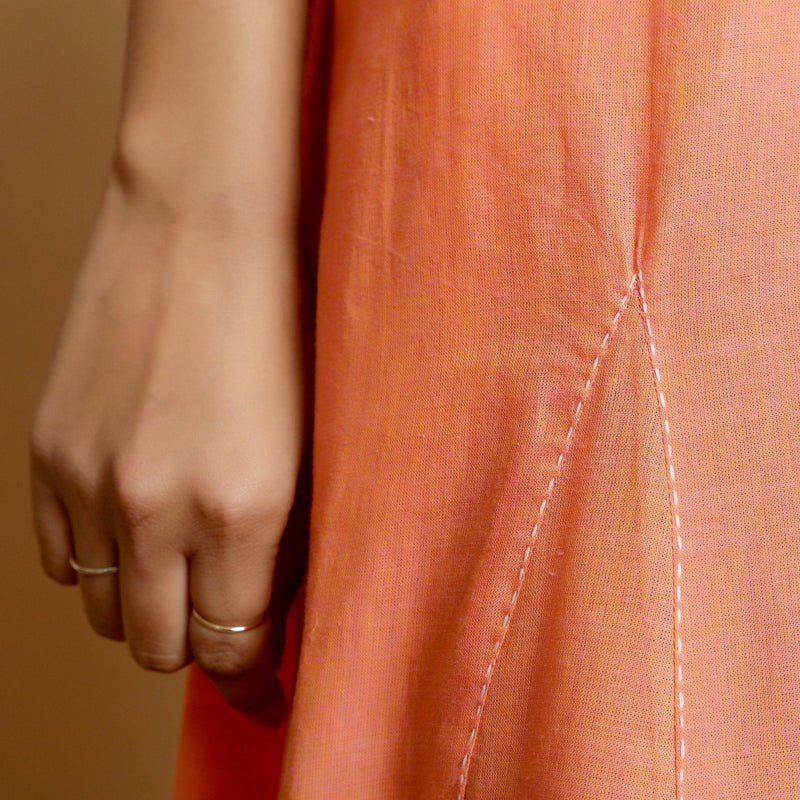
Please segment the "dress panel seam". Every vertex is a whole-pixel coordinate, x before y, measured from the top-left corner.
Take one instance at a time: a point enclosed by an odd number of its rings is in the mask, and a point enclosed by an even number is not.
[[[457,800],[465,800],[467,782],[481,721],[492,680],[526,577],[533,547],[537,539],[558,478],[562,471],[564,462],[572,447],[577,427],[589,397],[603,359],[618,328],[621,319],[637,289],[641,277],[635,273],[629,284],[628,290],[621,300],[597,351],[582,389],[581,394],[572,416],[572,420],[539,508],[536,521],[528,537],[514,588],[500,627],[499,633],[493,645],[489,662],[483,676],[484,680],[480,690],[473,726],[467,739],[464,755],[459,765],[458,791]]]
[[[635,277],[635,284],[639,299],[640,315],[643,323],[654,384],[657,396],[663,449],[666,469],[672,536],[673,582],[673,660],[674,706],[675,774],[675,800],[685,800],[684,785],[686,749],[685,724],[685,697],[684,686],[685,676],[684,659],[682,595],[683,567],[683,536],[679,511],[670,424],[668,419],[666,399],[648,304],[645,295],[643,275],[640,268]]]

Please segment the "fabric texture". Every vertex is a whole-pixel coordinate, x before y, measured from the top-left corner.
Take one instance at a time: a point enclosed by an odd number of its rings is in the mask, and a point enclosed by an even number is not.
[[[295,606],[288,651],[300,653],[291,717],[286,729],[268,735],[209,696],[213,690],[196,675],[190,680],[175,799],[388,800],[534,799],[762,800],[800,796],[800,28],[800,4],[786,1],[578,0],[335,0],[313,3],[306,90],[306,219],[316,291],[316,364],[310,549],[305,604]],[[289,656],[284,677],[291,688],[295,673]]]

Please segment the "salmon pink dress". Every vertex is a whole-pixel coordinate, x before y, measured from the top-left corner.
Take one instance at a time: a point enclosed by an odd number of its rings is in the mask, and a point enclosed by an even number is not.
[[[800,3],[787,0],[319,0],[312,4],[306,79],[306,235],[319,251],[309,267],[316,282],[316,364],[310,552],[305,599],[294,607],[283,677],[295,692],[288,725],[268,733],[225,706],[198,672],[190,676],[174,800],[642,800],[779,800],[800,797]]]

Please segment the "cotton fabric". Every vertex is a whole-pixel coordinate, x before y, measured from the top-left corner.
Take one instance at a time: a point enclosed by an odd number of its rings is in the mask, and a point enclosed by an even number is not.
[[[744,800],[797,797],[800,789],[800,4],[792,1],[524,0],[338,0],[313,4],[306,83],[306,242],[319,233],[318,257],[308,262],[317,287],[313,484],[309,565],[304,606],[297,604],[291,630],[300,645],[291,721],[269,735],[220,703],[198,673],[190,679],[175,799],[406,800],[533,798]],[[292,687],[291,641],[283,677]]]

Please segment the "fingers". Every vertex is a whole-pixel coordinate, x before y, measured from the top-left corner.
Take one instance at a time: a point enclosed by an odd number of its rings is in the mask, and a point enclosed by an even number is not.
[[[103,493],[100,480],[79,482],[60,473],[54,482],[63,501],[69,520],[68,548],[78,565],[88,568],[104,568],[119,564],[117,549],[106,505],[102,500]],[[95,632],[106,638],[120,641],[124,639],[119,589],[118,574],[89,575],[78,573],[77,578],[87,619]]]
[[[198,550],[191,559],[190,587],[193,606],[204,619],[225,626],[247,625],[264,622],[251,630],[236,633],[213,630],[194,617],[190,617],[189,636],[194,660],[209,677],[223,696],[231,705],[267,725],[277,724],[285,713],[285,699],[275,671],[271,625],[267,615],[272,586],[272,576],[278,539],[285,521],[284,517],[279,521],[257,518],[216,532],[217,545]]]
[[[176,671],[193,658],[231,705],[268,726],[276,725],[285,716],[286,702],[275,670],[287,600],[293,595],[304,559],[294,551],[305,547],[294,531],[282,539],[285,527],[296,527],[299,505],[286,502],[285,492],[273,492],[263,483],[242,493],[221,491],[213,502],[207,492],[188,491],[149,466],[145,479],[131,480],[124,470],[105,480],[69,465],[32,460],[32,484],[34,519],[43,564],[49,576],[65,584],[79,583],[86,615],[93,629],[106,638],[127,640],[134,659],[143,667],[162,672]],[[98,575],[74,574],[69,557],[85,568],[103,568],[118,564],[118,573]],[[256,625],[239,633],[211,629],[192,616],[193,607],[205,619],[225,626]],[[281,573],[273,585],[273,572],[280,553]]]
[[[187,644],[187,622],[189,611],[187,587],[187,561],[180,552],[174,550],[148,551],[131,544],[131,539],[126,537],[121,547],[120,583],[125,633],[130,651],[135,661],[144,668],[160,672],[173,672],[187,664],[190,659]],[[147,531],[143,530],[134,535],[147,541]]]
[[[77,583],[77,576],[68,561],[71,551],[70,523],[68,514],[53,487],[45,470],[34,457],[31,462],[31,491],[33,523],[38,543],[42,567],[47,575],[54,580],[65,585],[71,585]]]
[[[210,630],[191,617],[190,636],[196,664],[206,673],[225,700],[233,707],[266,726],[273,727],[282,721],[286,713],[286,702],[272,656],[271,627],[269,619],[254,629],[241,633],[227,633]]]
[[[74,560],[83,567],[100,568],[119,564],[116,543],[113,538],[108,523],[96,510],[79,503],[68,503],[73,533]],[[118,573],[99,575],[78,574],[83,605],[87,619],[95,632],[106,638],[121,641],[125,639],[121,608]]]
[[[125,635],[130,651],[135,661],[144,668],[160,672],[173,672],[188,663],[187,628],[189,608],[187,583],[188,579],[185,542],[194,522],[168,469],[161,471],[152,463],[149,469],[123,469],[119,464],[115,470],[111,491],[112,522],[120,553],[120,588]]]
[[[50,577],[63,584],[70,585],[79,582],[86,615],[93,629],[102,636],[117,640],[124,638],[120,608],[118,583],[116,575],[77,575],[69,562],[72,555],[81,566],[93,568],[118,564],[116,546],[100,500],[100,482],[91,480],[77,469],[59,468],[33,444],[31,451],[31,484],[33,517],[43,568]]]

